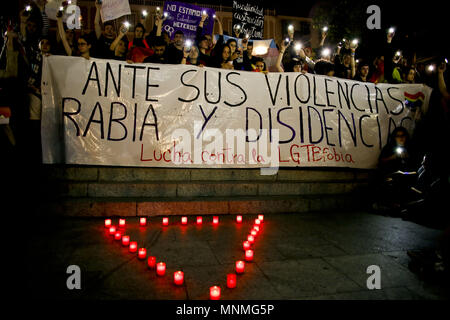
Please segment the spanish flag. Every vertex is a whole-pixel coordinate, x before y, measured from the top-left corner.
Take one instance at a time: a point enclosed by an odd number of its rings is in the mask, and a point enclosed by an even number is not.
[[[422,105],[424,101],[425,97],[423,92],[418,92],[414,94],[409,94],[411,93],[404,92],[405,99],[405,105],[410,109],[411,109],[413,112],[415,108],[420,108]]]

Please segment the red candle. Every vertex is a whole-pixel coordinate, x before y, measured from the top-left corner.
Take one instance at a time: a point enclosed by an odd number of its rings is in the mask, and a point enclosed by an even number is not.
[[[247,237],[247,241],[251,244],[255,243],[254,242],[254,236],[250,235]]]
[[[119,219],[119,227],[125,227],[126,222],[125,219]]]
[[[138,258],[142,260],[144,260],[146,256],[146,252],[147,253],[145,248],[140,248],[138,252]]]
[[[236,273],[240,274],[244,272],[245,264],[245,262],[243,261],[236,261]]]
[[[244,250],[246,250],[250,249],[251,245],[249,241],[245,241],[244,240],[243,245]]]
[[[257,235],[257,231],[256,230],[252,230],[251,233],[251,235],[255,237]]]
[[[182,217],[181,220],[182,225],[186,225],[188,220],[187,217]]]
[[[259,226],[254,226],[253,229],[259,232],[260,228]]]
[[[199,216],[197,218],[197,224],[202,224],[202,218],[203,217]]]
[[[132,252],[133,253],[137,251],[137,242],[133,241],[134,242],[130,242],[129,248],[129,252]]]
[[[166,269],[166,264],[163,262],[159,262],[156,266],[156,272],[158,276],[164,276]]]
[[[169,221],[168,217],[163,217],[162,222],[162,223],[164,226],[168,226],[169,222]]]
[[[111,223],[111,219],[105,219],[105,228],[109,228],[110,227],[112,222]]]
[[[152,256],[149,256],[148,259],[148,267],[151,268],[155,268],[156,264],[156,257]]]
[[[174,281],[175,285],[182,285],[184,280],[184,273],[181,271],[176,271],[174,274]]]
[[[139,222],[140,226],[146,226],[147,222],[146,217],[141,217]]]
[[[261,221],[259,219],[255,219],[255,225],[260,225]]]
[[[237,279],[236,274],[228,274],[227,277],[227,287],[230,288],[234,288],[236,287]]]
[[[124,246],[128,246],[130,242],[130,237],[128,235],[124,235],[122,238],[122,245]]]
[[[114,235],[116,232],[116,227],[115,226],[111,226],[109,229],[109,231],[110,235]]]
[[[264,219],[264,215],[258,215],[258,221],[259,219],[262,223]]]
[[[116,232],[114,237],[116,241],[117,240],[121,240],[122,235],[121,234],[120,232]]]
[[[214,287],[210,287],[210,299],[213,300],[219,300],[220,298],[220,287],[216,286],[212,286]]]
[[[241,223],[242,221],[242,216],[241,215],[237,215],[236,217],[236,221],[237,223]]]
[[[218,216],[214,216],[213,219],[213,223],[214,225],[218,225],[219,221],[219,217]],[[219,289],[219,297],[220,295],[220,287]]]
[[[251,249],[245,251],[245,260],[248,261],[252,261],[253,259],[253,250],[249,250]]]

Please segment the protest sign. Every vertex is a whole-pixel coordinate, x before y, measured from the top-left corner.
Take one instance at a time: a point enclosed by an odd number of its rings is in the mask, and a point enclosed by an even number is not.
[[[208,8],[204,8],[191,4],[173,1],[164,1],[164,12],[169,14],[163,24],[163,30],[167,32],[172,40],[176,31],[182,31],[187,39],[194,39],[197,31],[197,28],[201,20],[202,12],[206,10],[208,17],[204,23],[203,29],[203,34],[207,34],[212,35],[214,23],[213,15],[215,14],[215,10]]]
[[[57,163],[124,166],[171,167],[255,168],[272,166],[277,163],[282,167],[336,167],[375,168],[380,153],[394,127],[403,126],[412,134],[417,118],[426,113],[432,88],[422,84],[372,84],[319,75],[296,73],[260,73],[219,69],[186,65],[134,64],[90,58],[89,60],[79,57],[51,56],[44,58],[42,85],[42,142],[44,163]]]
[[[100,13],[101,13],[101,18],[103,22],[104,22],[116,19],[125,15],[130,15],[131,13],[129,2],[128,0],[103,0]]]
[[[264,17],[264,9],[259,5],[255,2],[247,1],[241,1],[233,0],[233,17],[232,22],[233,30],[238,26],[239,26],[241,34],[246,35],[248,34],[250,38],[255,39],[263,39]]]

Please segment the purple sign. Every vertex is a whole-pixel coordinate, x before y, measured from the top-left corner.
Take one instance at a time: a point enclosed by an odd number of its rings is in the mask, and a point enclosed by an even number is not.
[[[165,1],[164,6],[164,13],[169,14],[163,24],[163,31],[167,32],[172,40],[175,32],[179,30],[183,32],[186,38],[193,39],[195,38],[198,26],[201,20],[203,10],[207,11],[208,17],[204,23],[203,30],[203,34],[212,34],[213,31],[214,21],[213,15],[215,14],[215,10],[208,8],[204,8],[191,4],[173,1]]]

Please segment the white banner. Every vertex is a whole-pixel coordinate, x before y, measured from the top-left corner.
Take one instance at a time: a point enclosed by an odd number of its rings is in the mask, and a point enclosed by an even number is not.
[[[121,17],[125,15],[130,15],[131,13],[129,2],[128,0],[103,0],[103,1],[100,13],[101,13],[101,18],[103,22],[104,22],[116,19]]]
[[[230,167],[241,168],[264,167],[306,167],[315,166],[334,167],[375,168],[382,147],[387,143],[388,135],[397,126],[404,126],[412,133],[417,119],[427,111],[431,88],[421,84],[373,84],[311,74],[293,73],[262,73],[198,67],[189,65],[133,64],[117,61],[59,56],[51,56],[44,59],[42,83],[43,106],[42,121],[43,163],[163,167]]]

